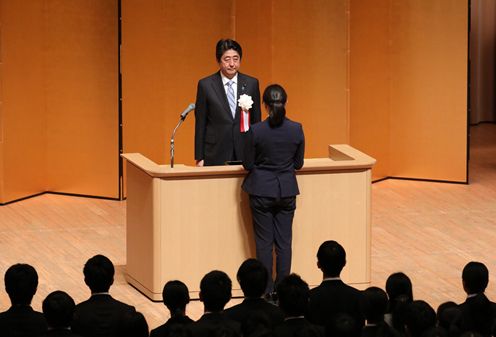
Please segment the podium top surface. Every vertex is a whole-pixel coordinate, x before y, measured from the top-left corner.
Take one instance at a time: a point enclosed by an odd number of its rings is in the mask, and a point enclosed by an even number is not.
[[[159,165],[139,153],[126,153],[120,155],[130,163],[142,170],[152,177],[165,178],[191,177],[208,176],[241,176],[245,175],[247,171],[240,165],[209,166],[203,167],[190,166],[176,163],[172,169],[169,165]],[[371,169],[377,160],[346,144],[338,144],[336,145],[329,145],[329,158],[305,158],[303,168],[297,171],[297,174],[313,173],[333,171],[354,170],[362,170]]]

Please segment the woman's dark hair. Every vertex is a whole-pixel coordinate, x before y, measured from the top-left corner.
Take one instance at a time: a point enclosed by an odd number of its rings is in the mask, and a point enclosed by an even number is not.
[[[263,94],[263,103],[268,107],[269,115],[269,126],[274,127],[280,126],[283,122],[286,114],[285,106],[287,99],[287,95],[283,87],[277,84],[273,84],[268,86],[265,90]]]

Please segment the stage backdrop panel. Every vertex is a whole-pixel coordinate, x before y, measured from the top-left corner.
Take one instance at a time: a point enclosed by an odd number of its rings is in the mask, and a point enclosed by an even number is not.
[[[44,74],[42,68],[42,50],[43,42],[40,36],[43,25],[43,3],[37,0],[17,1],[8,1],[2,0],[0,4],[0,83],[0,130],[1,134],[0,143],[0,203],[38,193],[44,191],[46,186],[44,165],[46,150],[43,146],[46,132],[44,128],[45,120],[44,112],[45,100],[43,93]]]
[[[467,175],[467,59],[468,14],[467,1],[451,1],[409,0],[407,1],[392,1],[391,26],[391,103],[390,118],[391,128],[390,153],[391,163],[390,176],[465,182]]]
[[[440,0],[436,1],[422,0],[395,1],[390,0],[373,1],[351,0],[351,60],[350,64],[351,102],[350,117],[351,121],[350,144],[378,159],[373,178],[390,177],[400,177],[462,182],[466,182],[467,172],[467,46],[468,12],[467,1]]]
[[[71,1],[55,0],[29,0],[25,1],[1,1],[1,115],[2,137],[0,145],[0,204],[46,191],[51,191],[118,198],[118,89],[117,0],[75,0]]]

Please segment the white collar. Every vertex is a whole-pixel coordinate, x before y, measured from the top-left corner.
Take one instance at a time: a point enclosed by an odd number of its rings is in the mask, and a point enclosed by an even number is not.
[[[238,80],[238,73],[231,79],[227,78],[221,71],[220,73],[223,85],[225,86],[229,81],[231,81],[235,84],[237,84]]]

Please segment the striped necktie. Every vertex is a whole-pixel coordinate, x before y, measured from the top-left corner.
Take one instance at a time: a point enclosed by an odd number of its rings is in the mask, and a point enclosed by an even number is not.
[[[233,118],[235,118],[236,108],[236,100],[234,90],[232,86],[235,83],[232,81],[228,81],[226,85],[228,86],[227,95],[228,101]]]

